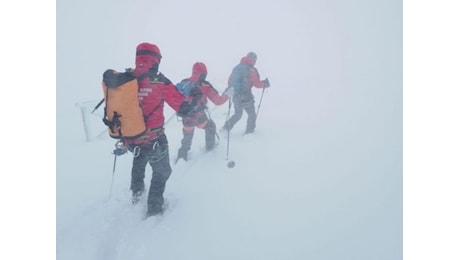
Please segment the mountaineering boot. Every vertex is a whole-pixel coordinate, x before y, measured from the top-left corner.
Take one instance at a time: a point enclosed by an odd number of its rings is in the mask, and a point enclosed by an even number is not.
[[[246,129],[245,133],[243,134],[247,135],[245,134],[250,134],[254,133],[254,129]]]
[[[224,137],[224,138],[228,137],[229,133],[231,129],[231,128],[228,123],[228,120],[224,125],[219,131],[220,136]]]
[[[162,215],[164,211],[162,207],[160,206],[161,207],[153,208],[148,208],[148,210],[146,216],[147,218],[152,216],[161,215]]]
[[[256,127],[256,114],[255,109],[253,106],[247,108],[248,115],[246,127],[245,134],[249,134],[253,133]]]
[[[142,190],[134,191],[132,193],[132,204],[134,205],[138,203],[144,191],[144,189],[140,189]]]
[[[179,159],[183,158],[181,159],[185,159],[183,160],[186,161],[188,160],[188,150],[187,150],[182,147],[178,150],[178,154],[177,156],[176,163]]]
[[[164,193],[166,180],[164,175],[159,174],[153,174],[148,196],[147,203],[147,217],[162,214],[164,209],[163,206],[164,202],[163,193]]]
[[[193,128],[192,130],[187,130],[183,129],[183,139],[181,140],[181,144],[182,144],[179,150],[178,151],[178,155],[176,161],[177,164],[178,160],[182,158],[183,159],[186,161],[188,160],[187,154],[191,147],[194,132]]]
[[[164,211],[167,209],[167,205],[168,204],[164,203],[164,199],[161,199],[161,200],[154,204],[148,204],[148,207],[146,215],[147,218],[152,216],[163,215]]]

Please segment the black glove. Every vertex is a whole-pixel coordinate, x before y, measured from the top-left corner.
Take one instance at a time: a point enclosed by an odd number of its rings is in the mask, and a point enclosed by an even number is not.
[[[128,151],[128,147],[126,146],[125,145],[123,141],[117,141],[115,145],[116,149],[113,150],[113,154],[116,156],[119,156],[124,154]]]
[[[117,148],[113,150],[113,154],[117,156],[118,156],[122,155],[126,153],[126,150],[125,150],[121,148]]]
[[[165,76],[160,72],[157,77],[158,81],[165,83],[167,85],[171,84],[171,81]]]
[[[270,83],[267,77],[266,80],[265,78],[262,82],[264,83],[264,88],[266,88],[270,87]]]

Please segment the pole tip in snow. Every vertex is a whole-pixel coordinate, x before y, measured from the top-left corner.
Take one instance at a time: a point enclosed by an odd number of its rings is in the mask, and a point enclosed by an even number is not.
[[[227,163],[227,167],[230,168],[236,167],[235,166],[235,162],[234,161],[230,161]]]

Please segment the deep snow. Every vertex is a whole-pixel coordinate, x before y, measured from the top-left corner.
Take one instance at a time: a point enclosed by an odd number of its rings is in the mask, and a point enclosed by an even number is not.
[[[204,0],[191,2],[173,1],[152,3],[147,1],[87,1],[57,3],[57,83],[56,254],[58,260],[147,259],[402,259],[402,1],[259,1],[235,1],[219,3]],[[130,153],[117,158],[116,171],[112,173],[114,140],[106,136],[98,115],[89,115],[87,124],[92,136],[102,133],[101,137],[88,140],[83,128],[81,106],[91,109],[102,96],[100,84],[103,71],[108,68],[121,69],[133,66],[135,45],[143,40],[158,44],[163,54],[160,70],[175,82],[190,75],[193,62],[202,61],[208,65],[208,79],[222,93],[230,70],[249,50],[259,54],[257,65],[262,78],[268,77],[273,85],[264,92],[255,135],[243,136],[245,116],[231,132],[229,157],[236,162],[235,168],[227,169],[226,139],[222,138],[214,151],[204,154],[204,131],[196,130],[192,148],[192,161],[175,165],[165,193],[168,209],[163,216],[142,220],[145,209],[145,198],[135,207],[130,204],[129,180],[131,163]],[[181,139],[181,125],[174,118],[165,126],[173,162]],[[222,127],[229,106],[225,104],[211,110],[218,127]],[[254,90],[258,106],[262,91]],[[113,176],[112,197],[108,198]],[[147,167],[146,184],[151,180]],[[128,34],[120,39],[120,31]],[[110,11],[104,10],[110,2]]]

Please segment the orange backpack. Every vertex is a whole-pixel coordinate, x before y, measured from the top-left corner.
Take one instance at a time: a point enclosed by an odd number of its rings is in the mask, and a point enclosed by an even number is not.
[[[146,127],[141,107],[138,98],[138,86],[136,78],[132,72],[128,72],[120,73],[109,69],[104,72],[103,77],[102,85],[105,103],[103,123],[108,126],[109,134],[112,138],[119,139],[126,139],[139,137],[141,135],[146,131]]]

